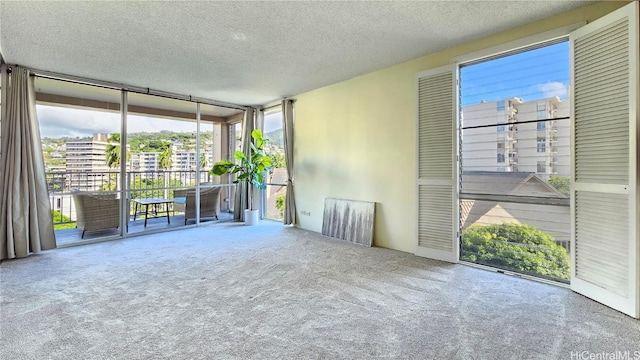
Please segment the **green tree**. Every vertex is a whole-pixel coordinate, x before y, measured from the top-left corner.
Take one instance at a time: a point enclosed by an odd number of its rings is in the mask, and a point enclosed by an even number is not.
[[[208,163],[205,152],[200,154],[199,164],[201,169],[204,169],[208,167]]]
[[[279,210],[280,214],[280,216],[283,216],[285,207],[286,195],[280,195],[276,197],[275,204],[276,208]]]
[[[170,168],[172,163],[172,147],[170,142],[166,141],[162,141],[163,145],[162,143],[161,151],[158,157],[159,164],[158,164],[160,169],[162,169],[166,170]]]
[[[273,153],[268,156],[272,159],[271,160],[272,168],[285,168],[286,166],[285,158],[284,158],[283,154],[279,153]]]
[[[160,197],[164,197],[165,182],[164,178],[144,178],[136,175],[132,181],[130,187],[132,199]],[[184,184],[179,180],[173,179],[169,179],[167,187],[172,188],[180,187],[191,184]],[[173,198],[172,190],[170,190],[169,198]]]
[[[473,225],[463,232],[461,251],[461,259],[468,261],[494,266],[499,268],[540,275],[544,277],[567,280],[570,278],[570,267],[569,258],[566,250],[555,242],[553,236],[543,232],[533,226],[522,224],[511,224],[505,223],[489,225]]]
[[[105,161],[106,161],[108,167],[112,168],[116,168],[120,166],[121,155],[120,146],[120,133],[111,133],[108,138],[108,144],[106,148],[106,157]],[[127,162],[131,156],[127,151]]]
[[[569,177],[563,176],[551,175],[548,181],[549,184],[557,190],[563,194],[568,197],[570,197],[570,181]]]

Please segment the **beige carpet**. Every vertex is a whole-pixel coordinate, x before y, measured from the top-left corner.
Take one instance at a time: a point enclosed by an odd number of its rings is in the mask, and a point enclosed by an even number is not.
[[[7,261],[0,263],[0,359],[357,359],[380,358],[421,359],[574,359],[571,353],[640,352],[640,322],[574,293],[570,290],[458,265],[445,264],[394,251],[347,244],[264,220],[258,227],[230,223],[51,251],[20,260]]]

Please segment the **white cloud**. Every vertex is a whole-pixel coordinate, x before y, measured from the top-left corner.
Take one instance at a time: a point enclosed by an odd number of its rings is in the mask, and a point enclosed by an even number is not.
[[[119,131],[120,117],[118,113],[113,113],[92,111],[77,109],[37,105],[38,118],[42,137],[55,137],[68,136],[72,137],[79,136],[88,136],[94,133],[106,133]]]
[[[558,96],[562,99],[566,98],[567,92],[567,86],[561,82],[548,82],[544,83],[535,85],[536,89],[542,92],[545,98]]]
[[[69,137],[81,137],[90,136],[94,133],[107,133],[120,132],[120,126],[121,120],[119,112],[110,112],[51,106],[37,105],[37,111],[40,125],[41,137],[59,138],[64,136]],[[183,121],[129,115],[127,127],[129,133],[142,132],[154,132],[165,130],[180,132],[196,132],[196,123]],[[201,124],[202,131],[207,131],[213,126],[205,124]]]

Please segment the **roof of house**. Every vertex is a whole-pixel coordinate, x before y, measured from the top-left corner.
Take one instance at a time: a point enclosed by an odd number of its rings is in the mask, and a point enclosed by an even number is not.
[[[533,172],[511,172],[477,171],[464,171],[462,174],[461,191],[465,193],[480,194],[512,195],[529,196],[535,196],[557,198],[566,198],[566,196],[548,184],[545,180],[541,178]]]

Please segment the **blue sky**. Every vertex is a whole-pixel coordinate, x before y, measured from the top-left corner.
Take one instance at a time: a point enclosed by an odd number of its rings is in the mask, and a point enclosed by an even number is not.
[[[566,99],[566,89],[569,85],[569,45],[568,40],[560,43],[533,50],[464,67],[460,69],[461,89],[461,102],[462,106],[480,103],[483,100],[489,102],[514,97],[518,97],[525,101],[554,96],[559,96],[562,100]]]

